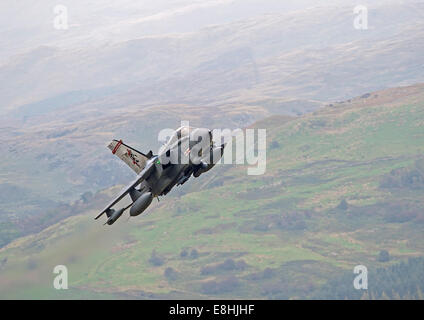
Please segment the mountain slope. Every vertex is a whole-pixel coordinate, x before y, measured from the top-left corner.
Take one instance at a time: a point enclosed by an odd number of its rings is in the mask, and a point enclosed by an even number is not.
[[[217,297],[246,298],[309,298],[326,282],[360,264],[366,265],[370,269],[386,266],[409,257],[423,256],[424,250],[423,225],[424,173],[424,84],[370,93],[348,101],[332,104],[314,113],[291,119],[275,116],[256,123],[255,127],[267,129],[268,147],[266,175],[257,177],[246,175],[246,166],[221,166],[182,187],[187,193],[174,191],[165,199],[148,210],[147,214],[127,221],[124,216],[111,228],[104,227],[97,221],[92,220],[101,205],[95,201],[80,213],[46,229],[37,234],[18,239],[0,250],[1,271],[0,278],[0,297],[65,298],[87,296],[147,298]],[[71,289],[65,293],[52,288],[53,268],[57,263],[68,266]],[[381,250],[387,250],[392,258],[389,262],[379,261],[378,257]],[[111,197],[116,189],[103,192],[102,197]]]
[[[19,5],[5,6],[1,13],[5,36],[0,41],[9,53],[0,53],[0,81],[5,84],[0,88],[0,132],[6,143],[0,144],[0,186],[4,196],[0,204],[0,225],[14,224],[12,228],[0,237],[0,246],[19,236],[29,232],[15,221],[40,218],[41,213],[75,201],[83,194],[124,182],[132,177],[125,167],[114,162],[105,146],[112,139],[118,138],[143,150],[158,150],[157,132],[162,128],[177,128],[182,120],[189,120],[193,125],[214,128],[230,128],[243,127],[275,114],[296,116],[317,110],[330,99],[346,99],[369,91],[424,81],[422,67],[424,5],[418,1],[373,1],[369,6],[369,30],[355,30],[352,24],[355,1],[337,0],[317,5],[312,1],[268,1],[260,4],[261,9],[254,9],[260,1],[208,1],[206,7],[199,3],[187,11],[190,0],[179,1],[164,13],[167,1],[151,5],[126,1],[119,11],[111,1],[96,1],[88,5],[81,1],[68,2],[71,25],[69,30],[63,32],[54,29],[49,18],[56,3],[25,0],[27,9],[22,13]],[[199,17],[207,15],[193,30],[178,30],[174,27],[184,20],[186,26]],[[165,15],[167,19],[149,23],[143,18],[156,17]],[[154,30],[159,25],[166,26],[165,30]]]

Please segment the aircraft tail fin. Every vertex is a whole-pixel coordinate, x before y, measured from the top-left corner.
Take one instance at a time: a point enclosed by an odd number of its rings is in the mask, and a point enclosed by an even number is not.
[[[146,164],[147,160],[151,158],[153,154],[151,150],[148,154],[145,154],[125,144],[124,144],[122,140],[114,140],[107,146],[111,151],[123,161],[133,170],[138,174],[143,170]]]

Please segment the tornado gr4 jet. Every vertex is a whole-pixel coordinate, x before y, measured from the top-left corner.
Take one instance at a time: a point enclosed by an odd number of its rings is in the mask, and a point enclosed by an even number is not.
[[[136,179],[123,189],[118,196],[105,207],[95,219],[97,219],[106,213],[107,219],[106,224],[111,225],[128,209],[130,209],[130,216],[137,216],[147,209],[154,197],[165,195],[176,185],[183,185],[191,176],[198,177],[203,173],[211,169],[219,160],[222,156],[225,146],[224,144],[216,146],[213,141],[212,132],[207,129],[184,126],[176,130],[165,145],[159,150],[158,155],[153,155],[152,151],[145,154],[123,143],[122,140],[113,140],[108,146],[112,153],[118,157],[134,170],[137,175]],[[111,209],[127,195],[128,194],[133,202],[129,205],[119,209]]]

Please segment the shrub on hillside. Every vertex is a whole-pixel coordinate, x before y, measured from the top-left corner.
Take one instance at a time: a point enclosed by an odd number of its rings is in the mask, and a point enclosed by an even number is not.
[[[230,292],[234,290],[239,286],[239,282],[237,278],[235,277],[228,277],[221,280],[214,280],[208,281],[202,284],[201,291],[206,294],[218,294]]]

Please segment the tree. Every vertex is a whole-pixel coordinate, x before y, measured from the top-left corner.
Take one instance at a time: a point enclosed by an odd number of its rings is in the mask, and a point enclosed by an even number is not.
[[[346,200],[344,199],[343,198],[337,207],[337,209],[343,210],[344,211],[348,209],[348,204]]]
[[[170,281],[175,281],[178,277],[178,273],[171,267],[169,267],[165,269],[164,274],[165,278]]]
[[[281,145],[277,142],[279,141],[275,141],[275,140],[271,142],[270,147],[271,150],[276,149],[278,149],[280,146]]]
[[[190,254],[190,258],[193,259],[197,259],[198,257],[198,251],[195,249],[193,249]]]
[[[263,278],[267,279],[272,278],[275,274],[274,270],[273,270],[270,268],[266,268],[265,270],[264,268],[263,274]]]
[[[213,280],[205,282],[202,285],[202,292],[208,294],[219,294],[229,292],[234,290],[239,286],[239,282],[237,278],[232,276],[224,278],[221,280]]]
[[[424,300],[424,295],[420,287],[418,285],[417,288],[417,299],[420,300]]]
[[[153,249],[151,256],[149,260],[150,263],[155,266],[159,266],[163,265],[164,261],[164,259],[157,254],[155,249],[154,251]]]
[[[388,251],[386,250],[381,250],[379,253],[378,257],[378,261],[381,262],[388,262],[390,259],[390,255]]]
[[[180,257],[182,258],[186,258],[188,256],[188,252],[187,249],[183,249],[180,253]]]
[[[370,299],[367,291],[365,291],[361,297],[360,299],[363,300],[369,300]]]
[[[399,294],[394,290],[392,290],[392,299],[397,300],[401,300],[401,298]]]
[[[93,197],[93,196],[92,192],[88,191],[86,192],[81,195],[81,199],[83,203],[88,203]]]
[[[383,291],[381,296],[380,299],[383,300],[390,300],[390,299],[387,294]]]

